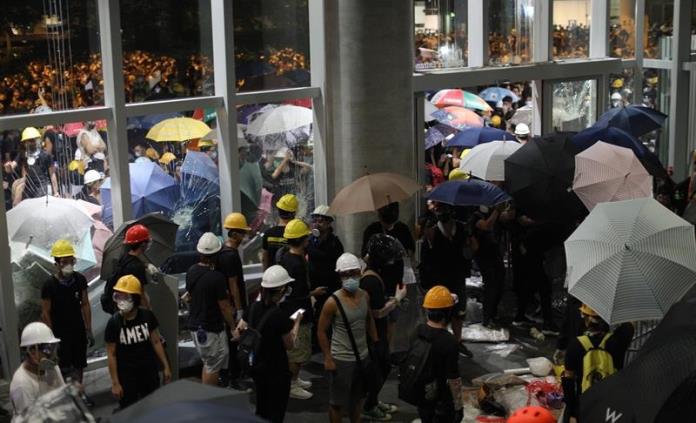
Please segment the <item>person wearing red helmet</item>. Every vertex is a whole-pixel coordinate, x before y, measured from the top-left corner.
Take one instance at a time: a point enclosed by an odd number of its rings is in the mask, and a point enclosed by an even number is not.
[[[143,294],[141,300],[141,307],[150,309],[150,303],[148,295],[144,292],[144,287],[148,280],[148,274],[152,274],[157,270],[154,265],[145,263],[143,255],[147,249],[151,240],[150,232],[143,224],[135,224],[128,228],[124,237],[124,253],[117,262],[114,272],[106,282],[104,292],[101,299],[102,309],[109,314],[113,314],[116,310],[115,305],[112,299],[113,293],[113,287],[118,279],[122,276],[129,275],[133,275],[140,281],[143,286]]]
[[[506,423],[556,423],[556,420],[553,416],[550,411],[545,408],[538,406],[528,406],[519,409],[512,413]]]

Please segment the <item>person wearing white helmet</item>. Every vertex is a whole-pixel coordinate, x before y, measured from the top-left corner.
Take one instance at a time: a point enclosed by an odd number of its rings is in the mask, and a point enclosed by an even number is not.
[[[614,92],[611,96],[611,107],[613,108],[617,108],[622,106],[623,104],[623,99],[622,95],[618,92]]]
[[[291,316],[284,308],[279,306],[292,292],[290,285],[294,280],[281,265],[272,265],[263,273],[261,285],[261,300],[251,304],[245,312],[242,320],[237,327],[238,331],[244,331],[253,328],[262,336],[252,371],[256,395],[256,415],[273,423],[283,422],[290,394],[291,376],[287,352],[295,347],[303,314],[301,309]]]
[[[83,179],[84,184],[80,192],[74,196],[74,199],[86,201],[96,205],[101,205],[100,196],[100,188],[103,178],[103,177],[98,171],[91,169],[86,172]]]
[[[225,329],[225,322],[230,329],[235,327],[233,307],[231,303],[227,280],[224,274],[216,269],[217,257],[222,248],[222,242],[215,234],[208,232],[202,235],[198,241],[197,248],[200,258],[198,263],[191,266],[186,273],[186,282],[187,298],[189,302],[189,314],[188,327],[191,332],[194,343],[203,363],[201,380],[204,384],[217,385],[220,370],[227,367],[229,354],[228,339]]]
[[[360,422],[366,396],[368,379],[365,373],[369,354],[367,337],[368,332],[374,344],[378,339],[377,330],[370,311],[368,294],[359,288],[362,269],[359,259],[351,253],[343,253],[336,261],[335,270],[341,281],[341,289],[336,290],[326,301],[319,317],[318,335],[319,341],[324,357],[324,365],[329,377],[330,397],[329,417],[332,423],[341,422],[343,414],[347,414],[351,422]],[[332,329],[332,335],[329,340],[328,330]]]
[[[530,129],[528,125],[524,123],[520,123],[515,126],[514,136],[515,134],[517,140],[522,144],[524,144],[528,141],[530,133]]]
[[[314,316],[318,320],[323,306],[330,293],[341,288],[340,279],[335,271],[336,260],[343,254],[344,248],[340,240],[334,233],[332,226],[334,219],[326,205],[318,205],[311,215],[311,224],[312,232],[307,249],[308,260],[309,278],[313,288],[327,286],[327,293],[317,297],[314,306]],[[313,329],[313,345],[318,346],[316,335],[316,329]]]
[[[56,338],[50,328],[42,322],[31,322],[22,330],[20,345],[26,358],[14,373],[10,386],[10,398],[12,403],[14,416],[18,416],[41,396],[46,393],[66,385],[57,365],[57,349],[60,339]]]

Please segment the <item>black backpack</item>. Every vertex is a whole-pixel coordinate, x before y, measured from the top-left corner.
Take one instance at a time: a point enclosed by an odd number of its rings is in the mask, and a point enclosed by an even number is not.
[[[247,329],[241,333],[237,349],[236,358],[242,372],[248,374],[257,366],[262,339],[261,332],[266,322],[271,315],[275,306],[270,309],[266,310],[263,314],[258,325],[254,324],[250,321]]]
[[[399,373],[398,397],[402,400],[414,406],[421,406],[427,403],[432,402],[437,398],[437,384],[434,377],[430,357],[431,349],[432,345],[431,341],[422,336],[417,335],[409,350],[407,355],[400,364]]]

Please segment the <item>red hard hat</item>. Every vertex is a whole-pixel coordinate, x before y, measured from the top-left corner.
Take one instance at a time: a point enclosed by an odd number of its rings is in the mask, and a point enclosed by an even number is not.
[[[149,231],[145,226],[140,224],[137,224],[132,226],[127,230],[125,235],[124,244],[136,244],[150,240],[150,235]]]
[[[550,411],[545,408],[538,406],[526,406],[528,407],[521,408],[517,410],[508,418],[507,423],[556,423],[556,420],[553,416]]]

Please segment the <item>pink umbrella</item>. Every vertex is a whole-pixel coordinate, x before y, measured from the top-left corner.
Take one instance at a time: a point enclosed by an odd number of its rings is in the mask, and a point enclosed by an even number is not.
[[[444,89],[436,93],[431,99],[432,104],[439,108],[450,106],[458,106],[476,110],[487,111],[493,111],[492,107],[483,99],[476,94],[458,89]]]
[[[637,158],[631,149],[617,146],[600,141],[575,156],[576,165],[573,189],[583,203],[590,211],[599,203],[652,197],[652,178]]]
[[[63,132],[70,137],[75,137],[84,127],[82,122],[75,122],[71,123],[66,123],[63,127]]]
[[[446,125],[459,130],[474,127],[483,127],[484,125],[483,118],[471,110],[461,107],[453,106],[449,106],[432,113],[431,116],[439,122]]]

